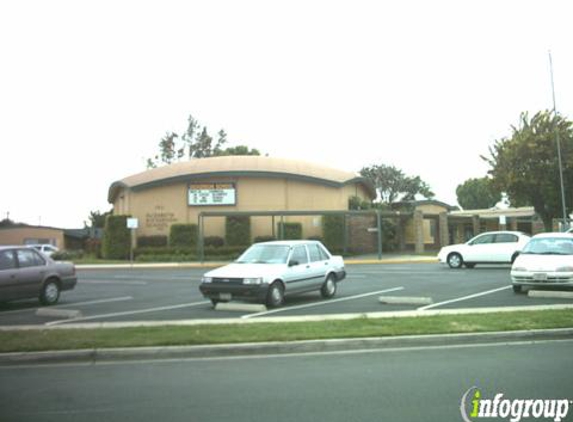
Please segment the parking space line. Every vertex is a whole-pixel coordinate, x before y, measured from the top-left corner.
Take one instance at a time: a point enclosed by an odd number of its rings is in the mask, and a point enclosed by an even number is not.
[[[64,304],[59,304],[53,307],[58,309],[61,308],[75,307],[80,305],[83,306],[88,306],[94,304],[123,301],[133,300],[133,297],[127,296],[123,297],[105,299],[83,302],[76,302]],[[36,312],[43,307],[35,306],[34,307],[28,308],[18,309],[0,312],[0,317],[4,315],[12,315],[21,313],[25,313]]]
[[[84,302],[71,303],[62,305],[57,305],[57,308],[63,308],[79,306],[87,306],[105,303],[108,303],[124,301],[133,300],[133,296],[126,296],[124,297],[120,297],[104,299],[88,301]]]
[[[436,303],[418,308],[416,310],[426,310],[438,307],[444,305],[463,301],[479,297],[491,294],[512,288],[512,285],[503,286],[503,287],[486,291],[477,293],[470,295],[457,298],[441,302]]]
[[[332,299],[319,302],[277,309],[242,316],[241,318],[246,319],[272,314],[294,310],[303,309],[312,307],[325,305],[347,301],[377,295],[384,293],[392,292],[402,290],[405,288],[401,286],[397,287],[363,294],[336,299]]]
[[[120,281],[104,280],[88,279],[78,280],[78,284],[89,284],[116,285],[139,285],[144,286],[148,284],[147,282],[141,281]]]
[[[50,322],[45,324],[47,326],[61,325],[62,324],[71,323],[101,319],[118,317],[148,313],[158,312],[191,307],[203,305],[212,303],[209,301],[200,301],[202,302],[197,302],[175,305],[152,308],[129,311],[96,315],[72,319],[66,320],[62,320]]]

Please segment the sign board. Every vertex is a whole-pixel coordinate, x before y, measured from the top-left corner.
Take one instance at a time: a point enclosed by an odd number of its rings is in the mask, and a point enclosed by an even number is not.
[[[229,206],[236,205],[236,189],[234,183],[200,183],[198,184],[190,184],[188,192],[188,204],[191,206]]]
[[[506,216],[502,215],[503,216],[499,216],[499,224],[501,225],[505,225],[507,224],[507,220]]]
[[[127,218],[127,228],[130,229],[138,229],[138,219],[136,218]]]

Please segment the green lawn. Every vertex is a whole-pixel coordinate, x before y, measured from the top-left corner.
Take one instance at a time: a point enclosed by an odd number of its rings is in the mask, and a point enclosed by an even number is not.
[[[378,337],[409,335],[467,333],[558,328],[573,328],[573,310],[548,310],[503,313],[391,318],[362,318],[340,321],[272,323],[255,323],[187,326],[167,326],[147,328],[54,329],[0,331],[0,353],[17,352],[124,347],[194,345],[252,342],[286,341],[345,338]]]

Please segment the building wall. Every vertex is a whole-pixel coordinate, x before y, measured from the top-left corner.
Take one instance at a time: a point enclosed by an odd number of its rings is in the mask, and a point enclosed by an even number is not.
[[[14,245],[35,244],[39,243],[44,244],[50,244],[63,249],[64,247],[64,232],[60,229],[45,227],[24,227],[4,228],[0,229],[0,245]]]
[[[306,181],[286,178],[257,178],[247,177],[229,178],[213,177],[199,182],[212,183],[234,183],[236,190],[236,206],[188,206],[188,182],[183,182],[142,189],[124,189],[118,194],[114,206],[114,213],[130,215],[139,219],[139,225],[136,236],[168,235],[170,226],[175,223],[186,223],[197,224],[200,212],[249,211],[280,211],[347,210],[349,197],[358,196],[363,199],[368,199],[368,194],[360,184],[352,184],[341,187],[332,187]],[[299,222],[303,224],[303,237],[322,235],[321,220],[319,216],[284,217],[284,222]],[[251,237],[273,234],[273,222],[271,217],[252,217],[251,222]],[[209,217],[204,220],[206,236],[225,236],[225,218]],[[275,217],[275,230],[281,218]]]

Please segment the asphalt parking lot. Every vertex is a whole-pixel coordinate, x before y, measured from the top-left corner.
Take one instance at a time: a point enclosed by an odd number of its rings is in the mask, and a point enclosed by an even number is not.
[[[46,308],[34,300],[20,301],[0,305],[0,326],[45,324],[49,326],[83,322],[171,321],[176,320],[229,318],[257,318],[263,316],[294,316],[331,314],[409,311],[414,310],[528,306],[562,304],[573,304],[573,299],[553,298],[534,298],[524,294],[515,294],[511,288],[509,276],[510,266],[478,266],[473,269],[451,270],[436,263],[417,263],[413,264],[367,264],[347,266],[348,276],[339,286],[337,294],[333,299],[323,300],[318,292],[287,299],[286,304],[282,307],[265,311],[226,311],[214,310],[209,300],[203,298],[198,288],[202,274],[208,270],[199,268],[157,269],[118,269],[78,270],[78,284],[73,291],[63,293],[57,306]],[[431,303],[425,302],[402,304],[383,304],[379,302],[379,296],[409,297],[431,299]]]

